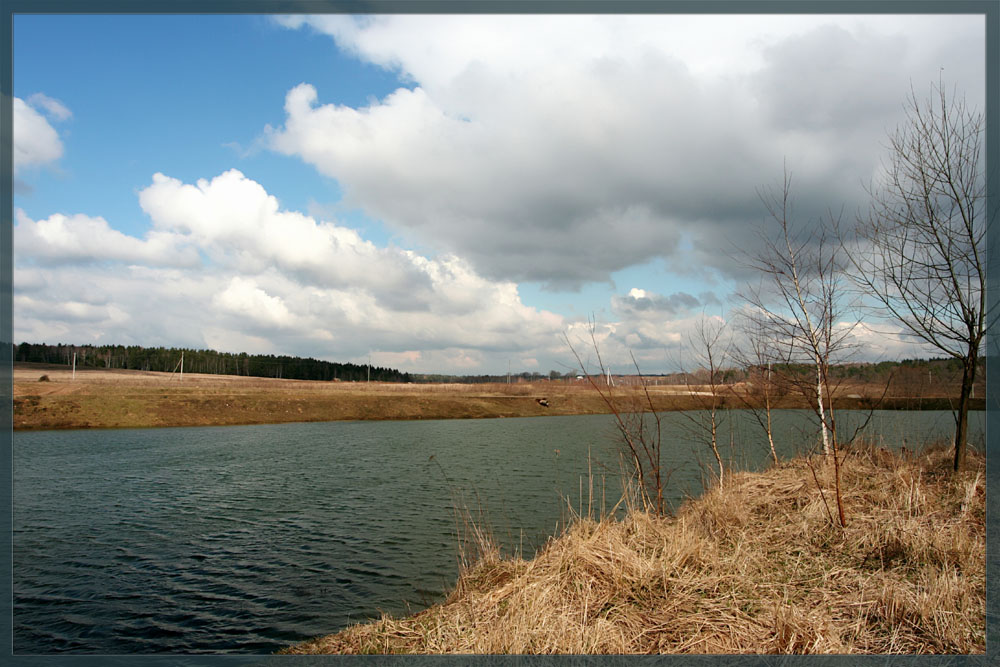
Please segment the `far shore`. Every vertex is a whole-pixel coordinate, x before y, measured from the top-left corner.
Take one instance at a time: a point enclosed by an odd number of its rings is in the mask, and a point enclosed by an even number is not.
[[[459,384],[417,384],[311,381],[224,375],[184,374],[115,369],[77,368],[75,374],[69,366],[23,363],[15,363],[13,390],[13,426],[15,430],[118,428],[260,424],[349,420],[401,420],[524,417],[610,413],[609,407],[594,388],[584,381],[545,381],[529,383]],[[648,386],[652,406],[659,411],[701,409],[704,405],[704,388],[673,385]],[[853,385],[841,387],[835,398],[835,408],[868,408],[881,398],[884,387]],[[947,409],[958,397],[889,395],[879,407],[894,409]],[[614,387],[613,393],[622,409],[646,402],[639,387]],[[808,408],[803,396],[790,394],[777,401],[776,408]],[[733,392],[742,389],[726,389],[724,408],[745,407]],[[983,399],[975,399],[973,409],[984,409]]]

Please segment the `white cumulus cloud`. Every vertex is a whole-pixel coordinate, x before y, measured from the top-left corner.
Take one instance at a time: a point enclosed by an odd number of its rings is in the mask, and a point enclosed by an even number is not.
[[[104,218],[77,214],[69,216],[58,213],[37,221],[31,219],[19,208],[15,213],[14,243],[15,251],[20,257],[45,264],[60,263],[89,263],[107,261],[146,263],[152,265],[194,266],[199,260],[196,251],[175,234],[151,231],[144,240],[129,236],[112,228]]]
[[[294,326],[294,320],[281,298],[270,295],[258,286],[253,280],[237,277],[232,278],[227,288],[213,297],[213,304],[239,316],[267,325],[278,327],[285,327]]]
[[[405,253],[396,249],[378,247],[362,238],[352,229],[329,222],[323,222],[298,212],[281,210],[277,199],[266,192],[262,186],[236,170],[230,170],[210,180],[202,179],[195,184],[187,184],[159,173],[154,175],[152,184],[139,193],[140,205],[150,217],[156,230],[182,236],[211,256],[217,263],[242,271],[261,271],[270,266],[297,275],[303,282],[327,287],[360,286],[385,291],[406,287],[417,292],[427,280],[414,270]]]
[[[140,204],[151,219],[151,229],[142,240],[120,233],[102,218],[56,214],[38,222],[19,211],[15,235],[15,337],[26,340],[105,341],[151,345],[178,345],[361,361],[372,352],[377,363],[395,362],[408,370],[469,372],[481,363],[500,365],[508,358],[530,359],[557,341],[564,324],[563,316],[524,305],[513,282],[488,280],[456,254],[430,257],[396,247],[378,247],[346,226],[284,209],[261,185],[237,171],[230,171],[189,184],[159,173],[139,194]]]
[[[15,175],[27,168],[51,164],[63,156],[64,147],[58,133],[43,115],[31,105],[20,98],[13,97],[13,162]]]

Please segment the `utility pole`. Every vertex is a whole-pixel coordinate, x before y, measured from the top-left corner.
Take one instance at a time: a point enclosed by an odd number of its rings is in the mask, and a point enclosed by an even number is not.
[[[182,349],[182,354],[180,364],[180,380],[184,379],[183,378],[184,360],[184,352]]]
[[[75,380],[75,370],[77,353],[75,352],[73,353],[72,370],[72,379]]]
[[[508,359],[507,379],[507,383],[509,386],[510,382],[510,360]]]

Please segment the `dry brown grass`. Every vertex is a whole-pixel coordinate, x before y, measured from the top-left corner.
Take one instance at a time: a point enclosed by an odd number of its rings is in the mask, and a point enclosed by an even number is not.
[[[118,369],[78,369],[74,380],[69,366],[17,363],[14,367],[14,430],[65,428],[121,428],[253,424],[345,420],[484,418],[608,413],[608,405],[583,381],[572,383],[555,382],[478,384],[421,384],[329,382],[185,373],[182,380],[178,374]],[[701,409],[699,397],[689,395],[688,387],[663,385],[648,387],[652,403],[657,411]],[[648,407],[638,385],[614,388],[615,403],[623,409]],[[808,407],[801,396],[789,395],[771,407],[790,408]],[[859,407],[863,401],[846,398],[834,401],[839,408]],[[722,407],[744,407],[735,396],[726,396]],[[39,382],[41,375],[49,376],[49,381]],[[547,398],[548,407],[537,402]],[[690,387],[697,392],[704,387]]]
[[[188,374],[181,379],[178,374],[115,370],[78,369],[74,380],[69,368],[16,365],[14,371],[14,429],[224,425],[368,419],[425,419],[535,416],[547,414],[585,414],[599,411],[600,403],[580,388],[539,385],[413,385],[381,383],[326,382]],[[536,399],[549,398],[549,407],[541,406]],[[38,381],[43,374],[51,379],[47,382]]]
[[[850,454],[843,468],[844,497],[849,523],[845,530],[832,525],[805,458],[794,460],[760,474],[735,473],[726,485],[684,505],[673,519],[631,510],[623,520],[579,518],[531,560],[503,559],[488,547],[476,564],[463,572],[453,593],[444,602],[408,618],[383,618],[286,649],[287,653],[556,653],[569,654],[720,653],[979,653],[985,650],[985,462],[981,454],[970,455],[968,469],[956,477],[949,474],[950,454],[941,448],[917,457],[898,456],[875,448]]]
[[[129,370],[78,369],[74,379],[69,367],[35,364],[14,364],[14,426],[15,430],[58,428],[102,428],[219,425],[348,420],[516,417],[607,413],[609,407],[586,385],[548,382],[503,384],[421,384],[330,382],[192,374],[178,374]],[[651,391],[657,410],[692,409],[699,404],[679,387],[653,387]],[[639,387],[617,388],[616,396],[627,403],[638,398]],[[41,375],[49,376],[49,381],[39,382]],[[547,407],[537,401],[546,398]]]

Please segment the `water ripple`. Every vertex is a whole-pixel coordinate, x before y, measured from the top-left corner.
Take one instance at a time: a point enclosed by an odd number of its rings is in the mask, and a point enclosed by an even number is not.
[[[548,538],[562,518],[566,498],[576,499],[588,455],[607,450],[612,429],[606,416],[540,419],[294,424],[272,426],[15,433],[14,440],[14,650],[18,653],[265,653],[385,613],[411,613],[441,599],[456,577],[463,509],[488,525],[509,551],[522,548],[527,557]],[[926,429],[935,414],[886,415],[880,423]],[[671,477],[679,497],[698,482],[698,468],[677,471]],[[677,455],[685,461],[692,447],[681,438]],[[617,488],[609,478],[607,498],[616,498]],[[802,421],[788,424],[789,434],[802,429]]]

